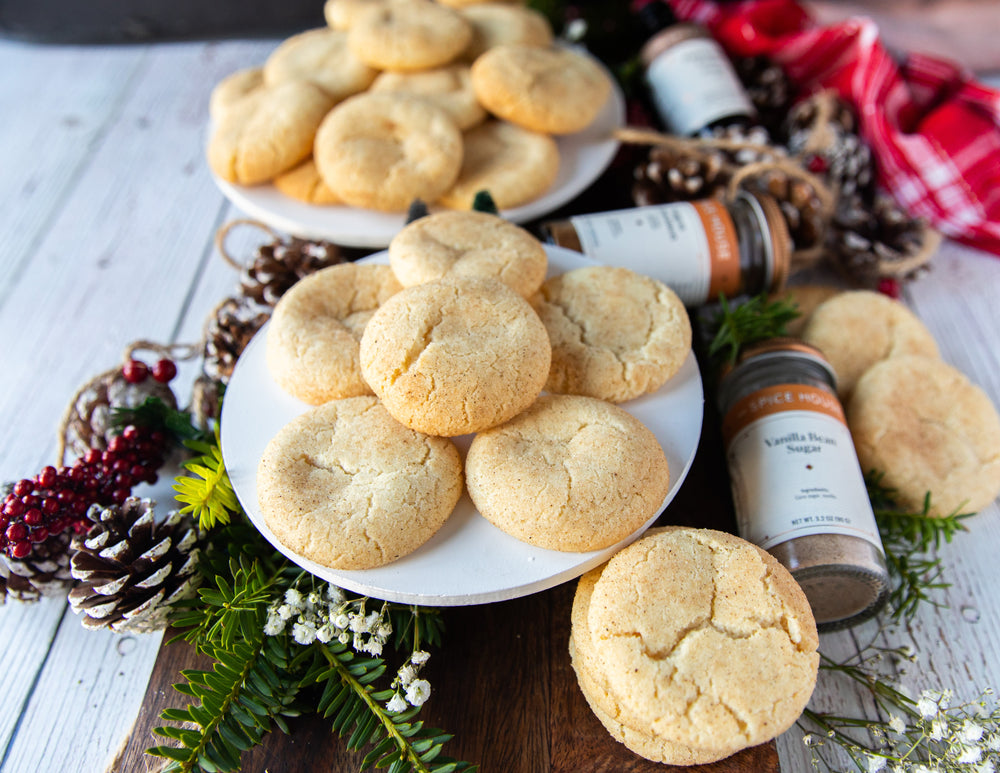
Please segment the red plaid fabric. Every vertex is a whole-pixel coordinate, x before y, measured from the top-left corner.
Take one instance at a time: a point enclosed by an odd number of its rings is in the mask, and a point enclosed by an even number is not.
[[[807,91],[833,87],[857,110],[861,136],[870,146],[877,161],[880,182],[912,216],[922,216],[948,237],[1000,255],[1000,93],[975,81],[970,73],[954,62],[914,53],[897,63],[882,44],[877,27],[870,19],[860,18],[822,28],[793,0],[744,0],[724,4],[707,0],[672,0],[671,5],[679,17],[703,23],[735,55],[767,54],[784,66],[793,82]]]

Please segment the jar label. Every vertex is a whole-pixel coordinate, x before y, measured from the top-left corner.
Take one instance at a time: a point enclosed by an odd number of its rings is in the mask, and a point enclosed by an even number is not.
[[[628,268],[661,281],[675,291],[685,305],[694,306],[723,294],[736,295],[741,291],[741,274],[736,230],[729,212],[722,202],[710,199],[696,202],[680,202],[571,217],[570,221],[578,236],[583,253],[601,263]]]
[[[882,551],[880,537],[852,440],[840,403],[834,395],[815,386],[786,384],[761,389],[739,400],[723,419],[723,433],[739,533],[744,538],[765,549],[801,536],[832,533],[863,538]]]
[[[678,42],[656,57],[647,68],[646,77],[654,103],[662,119],[674,134],[690,135],[717,120],[732,115],[753,115],[755,111],[725,53],[712,38],[692,38]]]

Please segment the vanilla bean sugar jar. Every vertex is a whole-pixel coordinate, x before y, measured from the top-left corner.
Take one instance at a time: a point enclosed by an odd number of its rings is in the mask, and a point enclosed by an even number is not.
[[[740,536],[770,552],[790,571],[807,596],[820,631],[848,627],[873,616],[883,607],[889,593],[889,578],[880,536],[844,412],[836,393],[834,372],[819,350],[795,339],[777,338],[748,348],[720,381],[718,398],[722,419],[722,433]]]
[[[674,290],[686,306],[696,306],[719,298],[781,290],[789,273],[791,242],[786,223],[777,202],[768,195],[741,191],[730,202],[714,198],[637,207],[607,212],[581,215],[542,224],[540,230],[545,241],[580,252],[603,264],[628,268],[661,281]]]

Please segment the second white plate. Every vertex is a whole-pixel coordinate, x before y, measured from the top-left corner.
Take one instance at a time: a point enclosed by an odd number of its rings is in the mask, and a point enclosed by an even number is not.
[[[574,578],[600,564],[644,532],[675,496],[693,461],[699,441],[703,416],[703,386],[695,358],[690,354],[679,372],[659,391],[620,405],[652,429],[667,455],[672,483],[661,508],[643,527],[616,545],[597,551],[573,553],[543,549],[524,543],[496,528],[477,512],[470,498],[464,493],[453,514],[437,534],[413,553],[383,567],[367,570],[336,570],[321,565],[285,548],[266,525],[257,502],[256,475],[258,462],[269,440],[289,421],[311,407],[282,391],[271,378],[265,363],[264,329],[257,334],[239,359],[226,392],[221,420],[221,444],[226,466],[238,498],[253,523],[273,546],[295,563],[323,579],[360,594],[396,602],[436,606],[468,605],[504,600],[538,592]],[[550,276],[594,263],[577,252],[547,246]],[[454,438],[464,457],[473,436]],[[383,252],[360,261],[387,263],[387,255]]]

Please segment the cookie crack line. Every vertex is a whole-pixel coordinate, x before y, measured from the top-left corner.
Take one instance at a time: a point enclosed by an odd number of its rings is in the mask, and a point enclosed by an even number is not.
[[[338,463],[334,464],[325,463],[311,455],[306,454],[302,454],[298,457],[299,461],[314,469],[332,474],[339,473],[351,477],[357,472],[355,471],[350,471]]]

